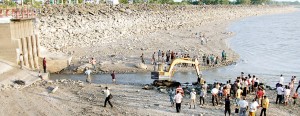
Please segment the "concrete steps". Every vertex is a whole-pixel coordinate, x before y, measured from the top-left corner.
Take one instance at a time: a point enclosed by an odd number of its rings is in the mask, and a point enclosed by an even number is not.
[[[26,87],[39,80],[41,80],[38,76],[39,73],[36,71],[32,71],[25,68],[21,69],[18,68],[20,67],[12,66],[7,64],[3,64],[3,61],[0,66],[1,67],[5,67],[3,66],[10,67],[8,66],[12,67],[11,69],[7,70],[4,71],[6,72],[0,73],[0,87],[2,90],[5,89],[10,88],[14,88],[21,89]],[[25,85],[21,86],[18,85],[13,82],[16,80],[23,80],[25,83]],[[48,78],[48,73],[42,73],[42,75],[44,78]]]

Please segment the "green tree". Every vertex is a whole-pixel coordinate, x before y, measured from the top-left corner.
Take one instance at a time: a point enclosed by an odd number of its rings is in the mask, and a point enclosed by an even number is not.
[[[209,5],[214,4],[215,1],[213,0],[203,0],[203,3],[207,5]]]
[[[237,0],[238,1],[235,3],[239,4],[243,4],[247,5],[251,4],[251,0]]]
[[[221,0],[220,3],[220,4],[227,5],[229,4],[229,0]]]

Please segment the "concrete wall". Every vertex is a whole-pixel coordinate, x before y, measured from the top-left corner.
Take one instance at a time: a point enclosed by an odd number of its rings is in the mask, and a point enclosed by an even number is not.
[[[10,23],[4,23],[0,24],[0,33],[1,31],[0,36],[0,58],[11,62],[15,62],[17,61],[16,58],[16,48],[18,47],[18,43],[17,41],[13,41],[11,36],[11,30]]]

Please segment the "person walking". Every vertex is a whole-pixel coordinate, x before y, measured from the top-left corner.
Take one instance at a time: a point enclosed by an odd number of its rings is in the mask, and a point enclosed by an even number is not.
[[[246,112],[248,108],[248,103],[245,99],[244,97],[242,101],[241,99],[238,103],[239,107],[240,107],[240,111],[239,116],[246,116]]]
[[[190,108],[190,110],[192,105],[193,105],[195,110],[196,95],[196,93],[194,87],[190,93],[190,98],[191,96],[190,100],[191,98]]]
[[[265,116],[266,116],[266,110],[268,109],[269,105],[269,98],[268,100],[267,96],[264,96],[262,102],[262,109],[260,115],[261,116],[262,116],[263,113],[264,115]]]
[[[106,106],[107,101],[112,108],[113,106],[110,101],[111,97],[110,99],[111,94],[109,89],[107,88],[109,87],[105,87],[105,90],[103,90],[105,98],[104,107],[106,107]]]
[[[43,65],[44,73],[46,73],[46,58],[44,56],[43,61]]]
[[[23,55],[21,54],[19,55],[19,59],[20,63],[19,61],[20,65],[20,69],[23,69]]]
[[[227,111],[228,113],[229,116],[230,116],[231,112],[230,104],[231,106],[230,101],[230,96],[227,96],[225,99],[225,111],[224,112],[225,116],[226,116]]]
[[[111,74],[112,79],[112,83],[116,84],[115,72],[113,71]]]
[[[86,67],[86,72],[85,70],[86,78],[86,82],[90,84],[91,84],[91,78],[90,73],[91,75],[91,70],[90,69]]]
[[[182,98],[183,98],[180,92],[178,90],[176,95],[175,95],[176,109],[177,113],[180,113],[181,107]]]

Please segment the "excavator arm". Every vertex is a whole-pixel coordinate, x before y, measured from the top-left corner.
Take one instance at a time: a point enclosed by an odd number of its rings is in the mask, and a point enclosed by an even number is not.
[[[172,75],[173,77],[174,72],[174,68],[176,64],[185,63],[190,64],[194,64],[198,79],[199,78],[202,76],[200,73],[199,63],[197,59],[194,60],[194,61],[190,58],[178,58],[174,60],[173,60],[171,64],[170,65],[169,69],[166,71],[163,70],[163,68],[158,68],[161,69],[156,72],[151,72],[151,77],[152,79],[165,80],[171,80]]]

